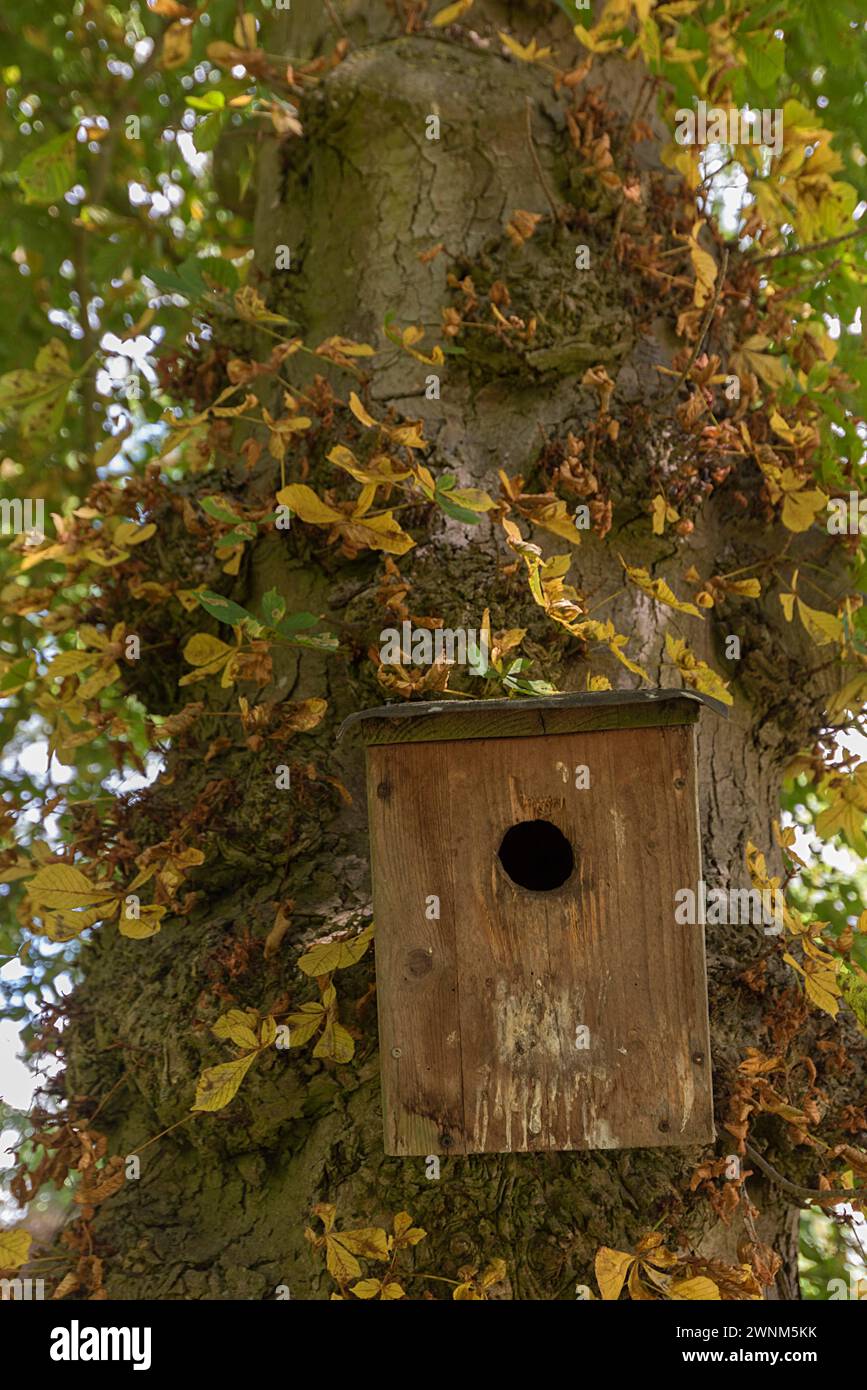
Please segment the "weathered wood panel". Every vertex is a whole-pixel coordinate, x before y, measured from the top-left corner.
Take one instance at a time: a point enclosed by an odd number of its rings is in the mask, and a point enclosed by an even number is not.
[[[368,719],[362,724],[363,736],[367,745],[512,737],[529,737],[547,734],[695,723],[699,717],[700,706],[684,700],[654,704],[626,704],[614,706],[581,706],[557,708],[530,708],[533,702],[513,701],[511,709],[489,712],[484,710],[474,711],[467,700],[450,707],[446,704],[443,712],[409,718],[404,717]]]
[[[374,911],[377,924],[376,967],[385,1147],[387,1154],[464,1153],[463,1087],[455,941],[457,907],[449,846],[454,838],[451,797],[446,774],[447,753],[438,745],[415,745],[404,748],[376,747],[367,752],[368,799],[374,883]],[[433,894],[439,897],[439,920],[426,916],[426,899]]]
[[[713,1137],[703,928],[674,923],[674,895],[678,888],[697,887],[701,876],[692,728],[680,726],[372,748],[368,749],[377,936],[377,968],[387,1152],[432,1153],[609,1148],[704,1143]],[[505,830],[518,822],[542,819],[559,828],[573,847],[575,870],[564,886],[547,892],[518,887],[505,873],[497,854]],[[428,952],[431,966],[417,976],[409,966],[415,952]],[[440,921],[425,919],[425,899],[440,897]],[[589,768],[590,788],[575,788],[574,768]]]

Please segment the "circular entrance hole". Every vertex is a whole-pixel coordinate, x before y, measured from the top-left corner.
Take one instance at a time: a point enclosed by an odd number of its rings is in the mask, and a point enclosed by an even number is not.
[[[574,854],[569,842],[558,828],[546,819],[518,822],[507,830],[499,847],[498,856],[505,871],[511,880],[518,885],[534,891],[550,891],[559,887],[567,881],[574,869]]]

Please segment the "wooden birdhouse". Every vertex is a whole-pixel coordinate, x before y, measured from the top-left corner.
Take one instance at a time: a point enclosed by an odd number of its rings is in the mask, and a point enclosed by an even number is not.
[[[552,698],[395,704],[358,713],[366,751],[376,937],[376,967],[386,1153],[401,1155],[619,1148],[705,1144],[714,1138],[703,927],[675,922],[675,894],[702,881],[694,727],[703,703],[725,713],[717,701],[687,691],[657,690],[557,696]]]

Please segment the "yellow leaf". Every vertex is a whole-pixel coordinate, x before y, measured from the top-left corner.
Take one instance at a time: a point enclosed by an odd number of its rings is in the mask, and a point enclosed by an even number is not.
[[[367,1300],[375,1298],[379,1295],[382,1288],[381,1280],[371,1278],[360,1281],[351,1287],[351,1292],[357,1297],[363,1300]]]
[[[391,427],[386,427],[389,438],[395,443],[405,448],[422,450],[428,447],[422,433],[422,421]]]
[[[92,664],[96,659],[95,652],[79,651],[67,651],[59,654],[52,660],[46,671],[46,678],[55,679],[60,679],[83,670]]]
[[[717,266],[713,257],[698,245],[697,238],[703,224],[700,220],[693,225],[689,241],[690,257],[696,277],[693,295],[693,301],[696,306],[703,307],[712,294],[717,274]]]
[[[326,1264],[329,1273],[342,1285],[361,1274],[361,1267],[354,1255],[345,1248],[338,1236],[329,1233],[326,1237]]]
[[[479,1282],[482,1288],[487,1288],[503,1281],[506,1276],[507,1268],[505,1260],[499,1257],[492,1260],[487,1266],[479,1278]]]
[[[195,1100],[191,1111],[217,1111],[225,1107],[234,1097],[257,1054],[253,1051],[243,1057],[205,1069],[198,1077]]]
[[[313,1051],[315,1057],[326,1058],[339,1063],[345,1063],[351,1060],[354,1055],[355,1043],[349,1031],[333,1018],[328,1017],[321,1035]]]
[[[524,46],[502,31],[498,30],[498,37],[512,54],[521,61],[528,62],[541,61],[551,56],[552,51],[550,47],[538,48],[534,37],[528,46]]]
[[[835,1019],[839,1011],[838,999],[841,995],[841,991],[836,982],[836,962],[834,967],[820,966],[808,961],[807,969],[802,968],[790,954],[786,953],[783,958],[787,963],[804,976],[806,993],[813,1003]]]
[[[812,526],[817,515],[826,505],[828,500],[826,494],[818,490],[787,491],[784,497],[781,516],[784,526],[794,533],[804,532]]]
[[[25,1264],[29,1256],[32,1237],[30,1233],[20,1228],[8,1229],[3,1227],[0,1231],[0,1270],[16,1269]]]
[[[234,654],[235,649],[214,636],[202,633],[197,633],[190,637],[184,648],[183,654],[188,663],[197,667],[202,667],[218,661],[224,661]]]
[[[369,344],[359,343],[354,340],[347,338],[338,335],[328,338],[316,349],[317,353],[326,355],[332,351],[347,357],[367,357],[375,355],[376,349]]]
[[[551,533],[562,537],[576,544],[581,544],[582,537],[569,514],[567,505],[562,499],[526,505],[527,498],[522,498],[518,504],[521,511],[533,524],[541,527]],[[457,492],[449,492],[448,497],[457,497]]]
[[[322,526],[345,520],[344,514],[320,499],[311,488],[303,484],[292,484],[281,489],[276,495],[277,502],[288,507],[304,522]]]
[[[803,423],[797,423],[793,426],[788,424],[778,411],[774,410],[770,415],[769,420],[774,432],[798,449],[807,447],[816,441],[816,431],[811,427]]]
[[[151,904],[139,907],[139,916],[135,918],[127,916],[125,912],[121,910],[118,922],[118,928],[121,935],[133,939],[146,939],[158,933],[161,928],[161,920],[167,909],[163,906]]]
[[[647,568],[628,566],[621,555],[619,557],[628,578],[636,586],[655,600],[678,611],[701,618],[703,616],[694,603],[679,601],[663,578],[652,579]]]
[[[411,470],[397,463],[388,454],[377,454],[365,465],[359,464],[351,450],[342,445],[337,445],[327,455],[328,461],[347,472],[358,481],[367,484],[389,484],[403,479],[411,475]]]
[[[495,505],[490,496],[482,490],[474,488],[453,489],[444,494],[448,499],[454,501],[460,506],[466,507],[473,511],[482,512],[489,510]]]
[[[393,1221],[395,1245],[415,1245],[425,1238],[428,1233],[423,1229],[412,1226],[412,1217],[408,1212],[403,1211],[396,1214]]]
[[[289,1046],[294,1047],[303,1045],[314,1035],[323,1024],[325,1017],[325,1010],[321,1004],[315,1003],[310,1003],[302,1006],[301,1010],[288,1016],[286,1021],[289,1027]]]
[[[233,39],[236,46],[242,49],[253,49],[257,47],[257,21],[252,15],[242,14],[235,22],[233,30]]]
[[[666,653],[671,661],[677,666],[686,684],[691,688],[731,705],[733,700],[722,677],[705,663],[696,657],[684,640],[672,638],[670,634],[666,632],[665,641]]]
[[[366,427],[377,427],[378,423],[365,409],[356,393],[352,390],[349,397],[349,407],[352,413],[358,421]]]
[[[842,640],[843,634],[843,625],[841,620],[835,615],[808,607],[801,599],[797,597],[797,608],[799,616],[803,625],[815,643],[819,646]],[[787,596],[781,595],[781,600]]]
[[[78,627],[79,636],[86,646],[99,650],[105,650],[110,644],[110,638],[104,633],[100,632],[97,628],[90,624],[84,623]]]
[[[105,902],[116,896],[116,891],[109,885],[95,885],[79,870],[70,865],[54,864],[40,868],[28,884],[28,892],[32,901],[50,910],[77,909]]]
[[[344,1247],[361,1258],[385,1261],[389,1259],[389,1246],[387,1233],[381,1228],[360,1228],[354,1230],[335,1233],[335,1239],[339,1240]]]
[[[431,22],[433,27],[443,27],[454,22],[471,8],[475,0],[458,0],[436,13]]]
[[[628,640],[627,636],[617,633],[611,620],[605,623],[595,620],[585,620],[569,628],[585,640],[597,640],[606,644],[611,654],[626,668],[646,681],[650,680],[649,675],[639,666],[628,658],[622,650]]]
[[[597,1252],[595,1259],[595,1275],[604,1301],[614,1301],[618,1299],[629,1271],[635,1259],[633,1255],[617,1251],[607,1247],[601,1247]]]
[[[622,40],[618,38],[612,39],[606,39],[597,36],[599,30],[589,31],[581,24],[576,24],[574,28],[574,33],[584,47],[593,53],[606,54],[622,46]]]
[[[703,1276],[699,1276],[671,1284],[668,1291],[671,1298],[680,1300],[701,1301],[719,1300],[721,1296],[718,1286],[708,1278]]]
[[[666,522],[673,523],[679,519],[679,515],[675,508],[670,506],[663,495],[659,494],[653,498],[651,506],[652,510],[652,526],[653,534],[660,535],[664,533]]]
[[[847,796],[845,789],[841,792],[833,794],[831,805],[816,816],[815,827],[821,838],[829,839],[841,832],[862,854],[864,850],[863,828],[865,816],[865,809],[854,797]]]
[[[260,1045],[256,1030],[257,1018],[255,1012],[233,1009],[219,1017],[212,1029],[215,1036],[229,1039],[239,1047],[246,1050],[255,1049]]]
[[[155,534],[157,529],[155,523],[148,523],[143,525],[133,522],[122,522],[114,531],[112,539],[115,546],[121,547],[134,546],[145,541]]]
[[[734,593],[740,596],[755,598],[761,597],[761,583],[759,579],[755,578],[740,580],[724,580],[723,583],[726,591]]]
[[[373,927],[368,927],[357,936],[348,940],[327,943],[314,947],[299,959],[298,966],[308,976],[318,976],[329,974],[338,969],[346,968],[354,964],[364,956],[373,937]]]
[[[112,664],[111,666],[97,670],[90,676],[80,683],[77,693],[77,697],[83,700],[91,699],[102,690],[119,678],[121,673],[118,664]]]
[[[742,344],[740,349],[733,354],[733,363],[739,372],[743,368],[753,373],[773,389],[780,389],[785,386],[787,378],[787,370],[785,362],[780,358],[768,354],[763,350],[770,345],[771,340],[763,335],[753,335]]]
[[[404,554],[415,545],[414,541],[400,526],[395,520],[392,513],[388,511],[376,516],[368,518],[355,516],[344,527],[344,533],[348,539],[357,545],[398,555]]]
[[[270,1015],[262,1021],[259,1030],[259,1047],[267,1047],[273,1044],[277,1035],[277,1027],[275,1019]]]

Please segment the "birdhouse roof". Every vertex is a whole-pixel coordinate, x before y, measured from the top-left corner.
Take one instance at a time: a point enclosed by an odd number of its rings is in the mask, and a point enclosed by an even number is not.
[[[484,739],[694,723],[698,718],[701,704],[728,718],[725,704],[703,693],[680,689],[657,689],[649,690],[570,693],[531,698],[473,700],[466,698],[397,702],[352,713],[343,721],[337,735],[338,741],[349,727],[359,723],[365,744],[442,741],[466,738]]]

